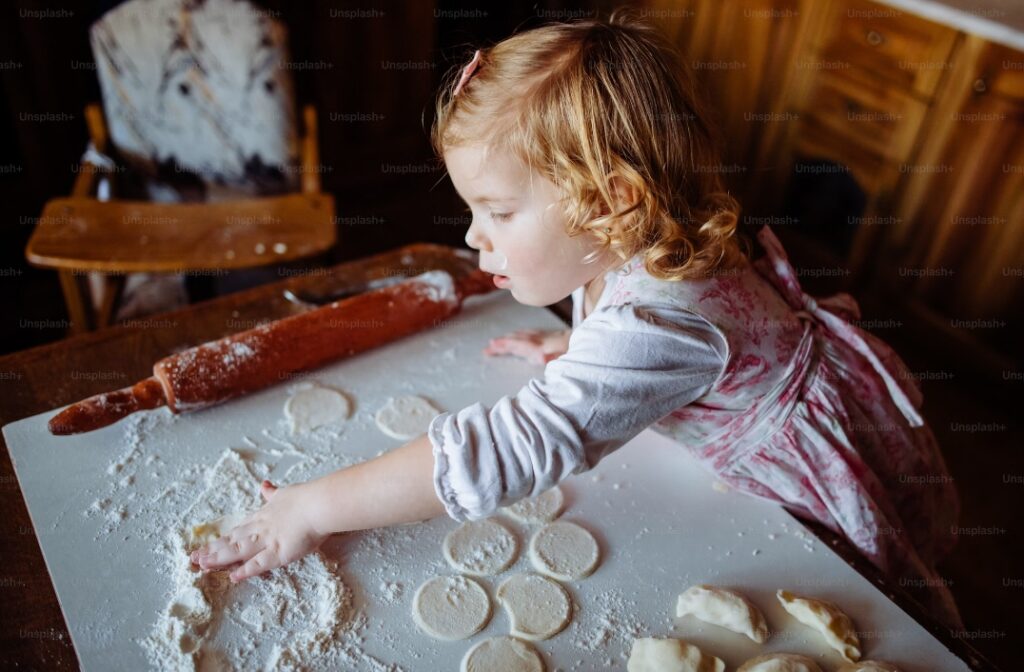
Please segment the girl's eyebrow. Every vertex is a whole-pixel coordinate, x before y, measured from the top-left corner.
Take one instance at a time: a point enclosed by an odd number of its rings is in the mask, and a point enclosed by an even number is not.
[[[484,195],[470,200],[481,204],[504,203],[512,202],[516,200],[514,197],[505,197]]]

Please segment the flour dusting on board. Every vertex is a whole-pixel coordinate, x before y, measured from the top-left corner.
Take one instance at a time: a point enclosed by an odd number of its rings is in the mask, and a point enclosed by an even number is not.
[[[193,568],[188,558],[188,537],[182,528],[169,533],[163,546],[172,583],[170,600],[148,636],[139,642],[154,668],[186,671],[208,669],[347,669],[370,660],[359,644],[367,620],[354,609],[352,593],[336,565],[317,552],[259,578],[232,585],[224,572],[200,572]],[[182,517],[189,527],[229,513],[257,509],[260,505],[258,485],[268,474],[267,466],[244,459],[236,450],[225,450],[214,467],[205,475],[206,490]],[[371,669],[391,669],[374,660]]]
[[[167,468],[164,451],[175,451],[174,434],[157,431],[181,419],[163,410],[132,415],[124,420],[122,441],[106,469],[110,480],[98,487],[93,503],[81,514],[88,518],[102,517],[97,540],[117,535],[123,539],[143,538],[155,544],[159,576],[155,584],[167,590],[167,602],[146,636],[136,640],[153,669],[183,671],[214,669],[363,669],[378,672],[399,672],[404,668],[372,657],[363,648],[368,618],[356,604],[349,581],[335,562],[317,553],[256,578],[232,586],[225,572],[199,572],[192,566],[188,556],[189,529],[228,514],[255,510],[262,504],[258,483],[271,476],[273,464],[289,465],[278,481],[285,484],[306,479],[360,461],[337,450],[342,433],[337,427],[322,427],[302,435],[301,445],[288,439],[284,419],[265,428],[254,438],[243,436],[238,449],[226,448],[213,460],[173,470]],[[379,562],[387,566],[387,533],[380,534],[370,544]],[[380,592],[391,602],[402,596],[402,584],[392,581]],[[100,626],[94,628],[96,640],[108,641],[117,634]],[[147,440],[154,432],[164,436],[161,442]]]

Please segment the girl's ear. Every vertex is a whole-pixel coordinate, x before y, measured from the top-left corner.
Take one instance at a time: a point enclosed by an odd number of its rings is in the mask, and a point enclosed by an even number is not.
[[[635,206],[640,200],[640,190],[633,184],[620,175],[614,173],[609,179],[610,188],[615,204],[615,211],[620,212],[630,209]]]
[[[609,186],[613,202],[614,211],[620,213],[631,209],[639,203],[640,197],[640,190],[631,182],[619,174],[613,174],[608,178]],[[602,206],[602,210],[601,215],[611,214],[606,206]],[[612,226],[618,228],[619,223],[618,221]],[[606,233],[614,234],[616,231],[606,231]]]

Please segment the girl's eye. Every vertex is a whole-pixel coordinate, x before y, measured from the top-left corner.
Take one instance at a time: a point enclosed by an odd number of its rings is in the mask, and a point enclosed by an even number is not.
[[[491,212],[490,215],[492,219],[496,221],[503,222],[508,221],[513,215],[513,213],[499,213]]]

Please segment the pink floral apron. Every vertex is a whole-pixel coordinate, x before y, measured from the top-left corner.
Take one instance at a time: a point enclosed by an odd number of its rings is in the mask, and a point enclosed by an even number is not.
[[[611,289],[611,304],[665,299],[683,305],[718,326],[730,347],[727,366],[710,391],[695,402],[672,413],[652,427],[687,447],[726,484],[740,491],[785,505],[794,514],[818,521],[847,539],[868,559],[918,597],[923,597],[936,614],[951,627],[962,627],[954,600],[933,565],[952,548],[960,504],[935,439],[917,410],[923,398],[902,360],[884,342],[849,322],[861,318],[857,302],[845,292],[819,301],[804,293],[779,241],[766,225],[757,236],[768,254],[735,273],[723,273],[705,280],[667,283],[649,277],[637,259]]]

